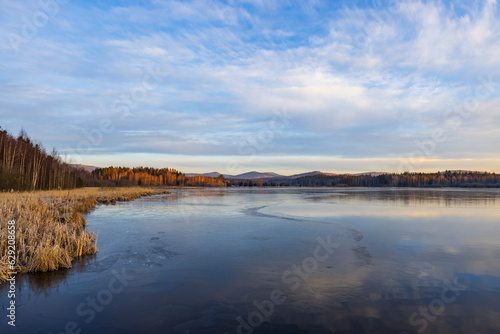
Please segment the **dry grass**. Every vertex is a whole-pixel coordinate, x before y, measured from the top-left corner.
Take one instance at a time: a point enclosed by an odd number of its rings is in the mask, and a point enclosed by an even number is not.
[[[5,281],[8,277],[8,240],[7,221],[16,220],[16,271],[21,273],[30,272],[43,272],[71,267],[72,261],[86,254],[93,254],[97,252],[97,233],[86,231],[86,222],[82,214],[96,207],[96,203],[115,203],[119,201],[129,201],[143,196],[167,192],[159,189],[133,187],[135,188],[86,188],[67,191],[48,191],[0,193],[0,283]]]

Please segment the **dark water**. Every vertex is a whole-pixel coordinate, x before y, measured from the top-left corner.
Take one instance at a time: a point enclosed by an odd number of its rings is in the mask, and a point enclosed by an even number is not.
[[[99,231],[98,255],[81,260],[71,269],[46,274],[18,276],[17,328],[6,326],[6,285],[0,286],[2,307],[0,333],[384,333],[500,333],[500,190],[454,190],[300,189],[208,189],[174,190],[172,194],[101,207],[86,216],[90,227]]]

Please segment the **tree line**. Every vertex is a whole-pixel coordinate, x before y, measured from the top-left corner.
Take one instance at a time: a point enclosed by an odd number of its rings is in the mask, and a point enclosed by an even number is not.
[[[107,182],[117,186],[124,185],[172,186],[196,186],[219,187],[225,187],[227,183],[222,175],[216,178],[203,176],[188,176],[174,169],[164,168],[139,167],[135,168],[123,167],[112,167],[98,168],[92,171],[87,177],[91,180],[97,181],[97,185]]]
[[[500,175],[495,173],[471,171],[444,171],[446,172],[424,173],[412,173],[408,172],[400,173],[384,174],[375,176],[367,175],[352,175],[348,174],[338,175],[330,175],[320,174],[300,177],[298,178],[274,178],[263,181],[252,182],[251,180],[231,180],[231,185],[238,186],[288,186],[329,187],[470,187],[493,188],[500,187]]]
[[[16,191],[35,190],[66,189],[78,187],[84,185],[85,172],[81,169],[77,169],[62,161],[55,149],[50,154],[46,152],[42,145],[34,142],[29,138],[24,130],[21,131],[17,138],[0,128],[0,190],[18,190]]]
[[[63,162],[55,149],[48,154],[41,144],[33,142],[22,129],[17,137],[15,137],[0,127],[0,191],[13,190],[19,191],[38,190],[67,189],[86,186],[127,186],[136,185],[159,186],[193,186],[226,187],[227,183],[222,175],[216,178],[203,176],[188,176],[174,169],[142,167],[133,168],[123,167],[114,167],[98,168],[89,173],[84,170]]]

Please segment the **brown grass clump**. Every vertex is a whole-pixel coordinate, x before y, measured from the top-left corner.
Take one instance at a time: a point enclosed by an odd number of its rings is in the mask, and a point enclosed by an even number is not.
[[[86,222],[83,214],[96,207],[97,203],[116,203],[116,201],[126,201],[153,194],[166,193],[166,191],[155,189],[134,187],[136,188],[86,188],[67,191],[47,191],[0,193],[0,283],[9,278],[8,255],[8,221],[16,220],[16,266],[15,271],[19,273],[52,271],[61,268],[70,268],[73,260],[87,254],[93,254],[97,252],[97,233],[86,231]]]
[[[0,261],[0,283],[5,281],[9,278],[8,271],[7,263],[1,260]]]

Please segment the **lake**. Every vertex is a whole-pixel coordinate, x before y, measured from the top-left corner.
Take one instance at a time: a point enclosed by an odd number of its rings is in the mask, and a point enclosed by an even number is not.
[[[98,254],[80,260],[70,269],[35,275],[18,275],[17,328],[2,327],[13,333],[336,333],[500,333],[500,190],[485,189],[263,188],[172,189],[170,194],[148,197],[134,201],[100,206],[86,216],[89,229],[99,231]],[[5,284],[0,287],[2,306],[5,312],[7,300]]]

